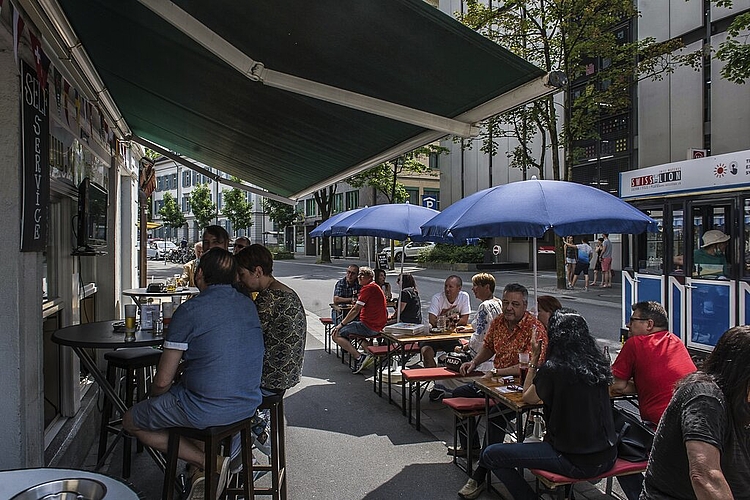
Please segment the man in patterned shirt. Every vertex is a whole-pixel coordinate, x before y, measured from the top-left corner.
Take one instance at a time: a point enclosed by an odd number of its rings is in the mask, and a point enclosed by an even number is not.
[[[528,291],[522,284],[512,283],[504,288],[502,298],[503,313],[493,320],[485,337],[483,346],[474,358],[461,366],[461,373],[465,375],[471,372],[494,355],[494,367],[492,371],[495,376],[520,375],[520,370],[518,356],[519,352],[529,352],[532,335],[537,330],[542,346],[540,365],[544,359],[548,342],[546,327],[533,315],[527,311],[528,301]],[[514,414],[514,411],[505,417],[500,411],[495,409],[489,418],[493,425],[488,424],[487,445],[503,442],[505,437],[504,420]],[[480,478],[482,482],[487,470],[483,474],[475,473],[472,478]]]
[[[357,297],[361,287],[358,281],[359,266],[351,263],[347,268],[346,275],[336,282],[334,290],[333,303],[342,306],[349,307],[356,303]],[[335,325],[339,324],[349,310],[342,311],[332,310],[332,318]]]

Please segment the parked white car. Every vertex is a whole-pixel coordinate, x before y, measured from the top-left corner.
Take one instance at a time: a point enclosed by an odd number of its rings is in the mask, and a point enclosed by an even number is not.
[[[403,246],[395,246],[394,255],[395,262],[400,262],[402,253],[403,251],[406,259],[417,257],[421,251],[430,251],[435,245],[433,242],[410,242]],[[390,260],[391,247],[387,247],[381,251],[386,254]]]
[[[170,241],[163,241],[154,241],[150,243],[147,255],[147,259],[159,260],[164,259],[165,254],[174,249],[179,248],[176,244]],[[152,254],[151,249],[155,252]]]

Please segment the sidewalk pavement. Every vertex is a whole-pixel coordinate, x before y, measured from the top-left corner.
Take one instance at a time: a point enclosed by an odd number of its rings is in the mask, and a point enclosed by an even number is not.
[[[323,348],[324,328],[316,315],[308,313],[308,333],[302,383],[287,392],[285,403],[287,428],[286,443],[289,499],[357,499],[378,500],[427,498],[436,500],[457,498],[457,492],[467,480],[466,474],[452,464],[451,457],[446,454],[445,442],[452,444],[453,420],[451,412],[440,402],[423,401],[422,432],[417,432],[395,404],[389,405],[386,397],[380,399],[372,389],[371,370],[366,376],[355,374],[333,354],[326,353]],[[163,475],[146,452],[134,455],[132,475],[129,480],[144,499],[159,499],[161,494]],[[613,498],[604,494],[605,481],[593,485],[586,483],[575,487],[576,498],[594,500]],[[116,477],[121,475],[121,445],[118,446],[100,471]],[[96,463],[96,442],[88,455],[83,469],[93,470]],[[486,491],[478,498],[487,500],[498,496]],[[615,481],[616,498],[624,498]],[[257,484],[265,485],[269,478],[265,477]],[[400,392],[396,392],[395,400],[400,402]]]

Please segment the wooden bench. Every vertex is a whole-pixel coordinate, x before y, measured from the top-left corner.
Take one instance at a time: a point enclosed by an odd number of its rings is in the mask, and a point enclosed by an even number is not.
[[[474,435],[477,423],[476,417],[480,418],[485,415],[486,407],[485,398],[456,397],[443,399],[443,403],[450,408],[454,416],[454,435],[453,444],[454,450],[458,450],[459,440],[459,435],[462,434],[466,437],[466,457],[459,457],[454,452],[453,459],[453,463],[471,477],[473,470],[474,453],[480,447],[478,443],[474,443]],[[459,463],[459,459],[465,460],[465,467]]]
[[[332,347],[331,332],[333,325],[333,321],[331,317],[320,317],[319,320],[323,324],[325,328],[324,337],[324,349],[328,354],[332,353]],[[339,346],[336,346],[338,357]]]
[[[467,375],[462,375],[459,373],[451,371],[444,367],[437,367],[433,368],[418,368],[402,370],[402,408],[406,403],[406,393],[408,392],[408,400],[407,413],[409,425],[412,420],[412,394],[416,394],[415,415],[415,425],[418,432],[421,428],[420,415],[421,410],[422,384],[437,380],[468,377],[478,377],[483,375],[483,372],[475,371]],[[408,390],[406,386],[408,382]]]
[[[379,397],[382,397],[382,384],[383,376],[382,369],[385,365],[381,364],[383,360],[389,361],[392,354],[397,351],[402,351],[389,344],[384,345],[368,345],[366,348],[367,353],[373,356],[374,360],[373,367],[374,367],[373,390],[378,393]],[[416,342],[409,344],[404,344],[403,351],[404,354],[412,354],[420,352],[419,344]]]
[[[612,480],[614,477],[645,472],[648,462],[649,461],[631,462],[618,458],[610,471],[596,477],[577,479],[539,469],[530,469],[530,472],[536,476],[536,488],[537,496],[546,493],[553,495],[557,491],[559,499],[563,500],[565,497],[565,490],[564,486],[571,486],[577,483],[594,481],[602,479],[607,479],[606,494],[611,495],[612,491]]]

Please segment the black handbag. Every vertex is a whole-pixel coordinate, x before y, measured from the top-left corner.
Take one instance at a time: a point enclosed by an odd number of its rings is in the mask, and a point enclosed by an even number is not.
[[[654,431],[642,423],[639,418],[632,414],[617,407],[613,407],[613,416],[615,428],[617,436],[618,457],[630,462],[639,462],[648,460],[654,437]]]
[[[451,352],[446,355],[445,362],[445,368],[454,372],[458,373],[460,372],[460,368],[463,363],[468,362],[472,359],[470,355],[466,353],[461,353]]]

